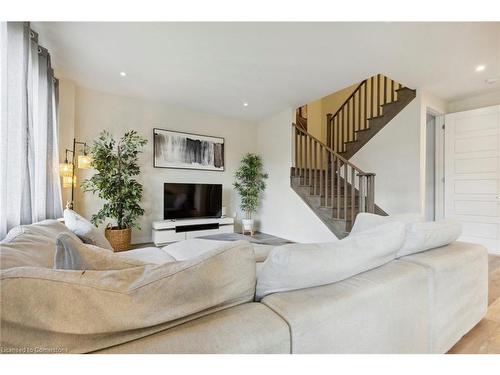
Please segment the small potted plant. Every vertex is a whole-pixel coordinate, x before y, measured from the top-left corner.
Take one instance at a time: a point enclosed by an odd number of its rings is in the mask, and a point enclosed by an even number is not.
[[[233,185],[235,189],[239,194],[241,199],[240,207],[245,214],[245,218],[242,219],[243,233],[250,232],[253,236],[254,228],[254,221],[252,216],[257,210],[259,206],[261,193],[266,189],[265,180],[269,176],[263,172],[263,164],[260,156],[252,153],[247,153],[243,158],[240,166],[235,173],[235,178],[236,180]]]
[[[101,209],[91,217],[91,221],[96,227],[108,218],[116,220],[116,225],[112,226],[109,224],[105,231],[105,235],[115,251],[129,250],[131,239],[131,228],[141,229],[137,222],[138,218],[144,214],[144,210],[140,206],[143,190],[143,186],[132,177],[139,175],[138,156],[141,148],[146,144],[147,140],[138,135],[136,131],[127,131],[117,143],[109,132],[103,131],[90,148],[90,152],[92,159],[91,166],[98,172],[82,183],[82,191],[96,193],[100,198],[106,201]]]

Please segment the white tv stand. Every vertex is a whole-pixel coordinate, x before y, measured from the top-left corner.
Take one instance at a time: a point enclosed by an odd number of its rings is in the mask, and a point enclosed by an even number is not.
[[[154,221],[152,227],[153,227],[152,234],[153,242],[157,246],[187,239],[210,235],[224,233],[234,233],[234,219],[230,217],[224,217],[222,218],[184,219],[170,220]]]

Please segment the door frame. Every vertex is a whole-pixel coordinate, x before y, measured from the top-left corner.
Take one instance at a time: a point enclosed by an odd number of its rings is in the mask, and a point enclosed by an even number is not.
[[[435,220],[440,220],[444,218],[444,205],[445,167],[445,132],[444,128],[445,124],[445,117],[446,113],[428,106],[426,109],[426,115],[431,114],[435,119],[435,165],[434,188],[434,204]]]

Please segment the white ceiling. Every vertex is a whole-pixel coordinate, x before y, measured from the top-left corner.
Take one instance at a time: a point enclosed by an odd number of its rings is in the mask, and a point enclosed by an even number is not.
[[[423,89],[445,100],[457,99],[472,94],[500,89],[500,83],[485,85],[485,78],[500,77],[500,23],[203,23],[84,23],[33,22],[31,27],[40,34],[40,42],[51,51],[53,63],[59,76],[72,79],[82,86],[124,95],[152,99],[207,112],[250,120],[257,120],[290,106],[297,106],[321,97],[377,73],[385,74],[409,87]],[[475,72],[475,67],[483,63],[487,68],[481,73]],[[120,71],[127,72],[126,78],[119,75]]]

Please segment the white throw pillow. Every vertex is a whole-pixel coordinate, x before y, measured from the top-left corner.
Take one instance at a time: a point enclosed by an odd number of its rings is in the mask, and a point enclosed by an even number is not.
[[[386,216],[368,213],[358,213],[355,220],[354,224],[350,232],[350,235],[356,234],[375,227],[385,223],[398,221],[406,224],[410,223],[423,222],[425,218],[421,215],[416,213],[399,214]]]
[[[113,250],[111,245],[102,232],[91,223],[83,217],[74,211],[69,209],[64,209],[64,217],[65,225],[74,233],[85,243],[97,246],[104,249]]]
[[[444,246],[458,239],[462,231],[462,227],[461,223],[454,219],[446,219],[433,222],[424,222],[410,223],[406,224],[406,238],[403,246],[397,253],[397,258],[416,253],[439,247]]]
[[[431,222],[424,222],[423,216],[416,214],[407,214],[384,216],[367,213],[360,213],[357,216],[350,235],[355,235],[389,222],[401,222],[405,224],[405,241],[401,249],[398,250],[396,257],[397,258],[446,245],[458,239],[462,231],[462,226],[456,219],[447,219]]]
[[[274,248],[270,253],[259,272],[257,282],[256,298],[259,300],[268,294],[305,288],[328,284],[342,280],[363,272],[380,266],[394,259],[397,251],[401,248],[405,237],[405,225],[399,222],[395,222],[382,225],[336,242],[312,244],[288,244]]]

